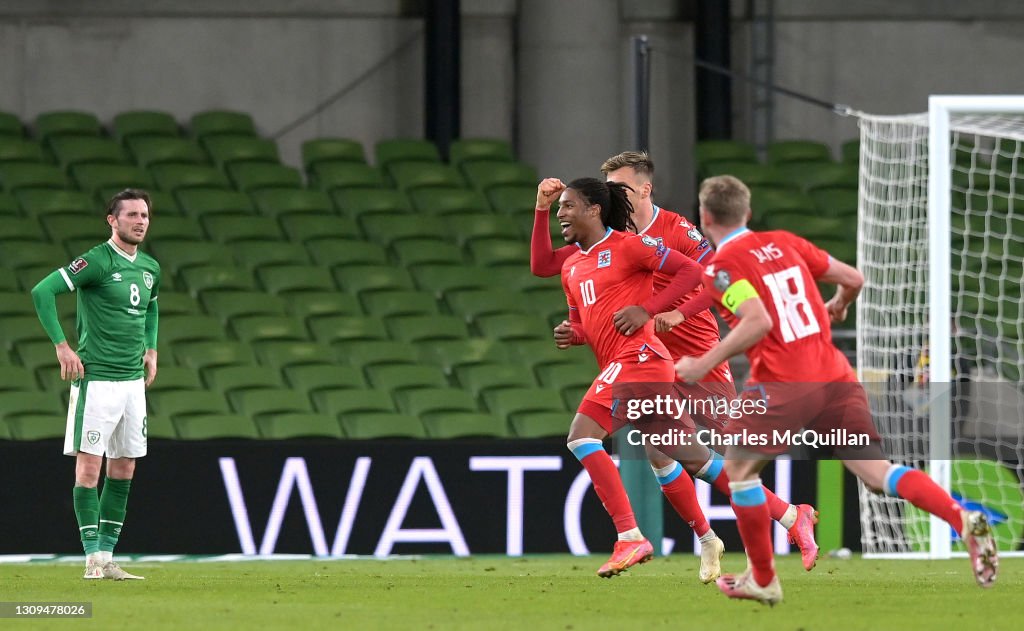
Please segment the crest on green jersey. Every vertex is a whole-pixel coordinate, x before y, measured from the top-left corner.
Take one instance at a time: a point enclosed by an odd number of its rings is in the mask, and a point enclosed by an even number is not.
[[[142,275],[144,283],[147,289],[152,289],[154,281],[153,275],[147,271],[143,271]]]

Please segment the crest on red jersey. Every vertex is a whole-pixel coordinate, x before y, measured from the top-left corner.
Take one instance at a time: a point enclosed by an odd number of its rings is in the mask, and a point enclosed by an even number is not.
[[[731,284],[731,275],[725,270],[719,270],[715,275],[713,284],[716,289],[721,292],[725,292]]]
[[[603,268],[610,267],[611,263],[611,257],[612,255],[611,250],[604,250],[598,253],[598,257],[597,268]]]
[[[692,227],[686,233],[689,238],[694,241],[699,241],[704,240],[700,232],[696,227]]]
[[[649,247],[658,247],[660,241],[656,239],[647,235],[643,235],[641,240],[643,244]]]

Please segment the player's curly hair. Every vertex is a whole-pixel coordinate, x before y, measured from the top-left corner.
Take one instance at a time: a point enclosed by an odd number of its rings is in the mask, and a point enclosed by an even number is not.
[[[593,178],[580,178],[570,182],[566,187],[578,191],[587,203],[600,206],[602,223],[606,226],[619,231],[630,230],[636,233],[637,229],[632,217],[634,210],[625,191],[633,189],[622,182],[607,182]]]

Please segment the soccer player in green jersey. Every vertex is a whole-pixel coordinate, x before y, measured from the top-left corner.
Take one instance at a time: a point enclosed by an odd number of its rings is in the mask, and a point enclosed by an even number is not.
[[[139,249],[150,224],[150,201],[147,192],[130,188],[114,195],[108,204],[106,220],[111,229],[111,237],[47,276],[32,289],[32,296],[39,319],[55,347],[62,378],[72,382],[64,454],[76,456],[74,502],[81,540],[86,554],[85,579],[142,579],[121,569],[111,558],[124,522],[127,500],[137,458],[147,455],[145,387],[152,383],[157,373],[157,299],[161,279],[159,263]],[[77,352],[69,346],[59,323],[55,303],[56,294],[77,292],[77,330],[79,342]],[[97,490],[104,454],[107,458],[106,476],[101,494]]]

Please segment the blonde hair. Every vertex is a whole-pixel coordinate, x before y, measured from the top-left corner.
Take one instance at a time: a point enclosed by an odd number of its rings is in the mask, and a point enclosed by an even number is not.
[[[709,177],[701,183],[699,194],[700,206],[710,213],[716,222],[727,226],[744,224],[750,207],[750,189],[738,178],[728,175]]]
[[[609,158],[602,164],[601,171],[604,175],[625,167],[629,167],[633,169],[636,174],[644,176],[648,179],[653,178],[654,170],[654,164],[646,152],[626,151]]]

